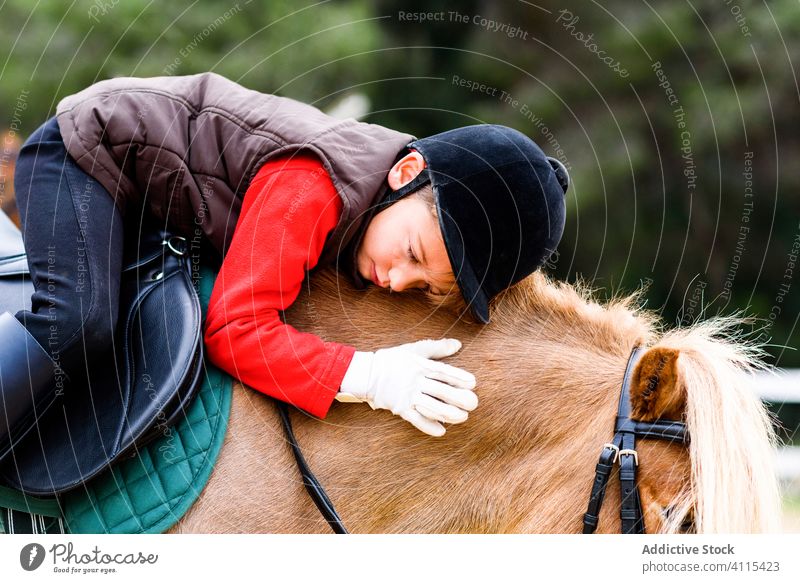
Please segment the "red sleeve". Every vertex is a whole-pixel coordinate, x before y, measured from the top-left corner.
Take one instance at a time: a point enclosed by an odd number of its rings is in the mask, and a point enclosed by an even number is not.
[[[329,176],[319,160],[310,153],[274,159],[262,166],[246,192],[235,230],[214,286],[207,311],[204,338],[208,356],[213,363],[250,387],[298,407],[320,418],[326,416],[355,351],[355,347],[325,341],[313,334],[301,332],[281,321],[279,312],[292,304],[300,292],[307,271],[317,264],[327,236],[335,227],[341,214],[342,203]]]

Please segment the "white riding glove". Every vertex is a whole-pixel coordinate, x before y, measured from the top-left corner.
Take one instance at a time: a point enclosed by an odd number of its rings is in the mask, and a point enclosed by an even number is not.
[[[343,402],[366,402],[374,409],[386,409],[408,421],[421,431],[433,436],[443,436],[446,430],[440,422],[459,423],[466,420],[469,412],[477,407],[478,399],[473,390],[476,384],[474,375],[456,367],[431,359],[448,357],[461,349],[461,343],[456,339],[428,339],[370,352],[356,351],[341,384],[336,400]]]

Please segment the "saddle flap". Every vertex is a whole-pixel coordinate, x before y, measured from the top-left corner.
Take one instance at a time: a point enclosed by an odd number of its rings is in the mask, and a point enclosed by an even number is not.
[[[113,343],[107,351],[87,355],[85,378],[75,374],[33,431],[16,445],[0,467],[0,480],[12,487],[30,494],[48,495],[68,491],[100,473],[135,446],[141,445],[161,433],[153,428],[165,426],[176,419],[176,408],[188,402],[199,387],[202,353],[202,317],[198,295],[193,286],[188,258],[161,243],[170,235],[160,230],[147,230],[140,238],[134,258],[127,260],[121,276],[119,317]],[[0,294],[4,284],[11,284],[11,299],[19,301],[25,292],[19,282],[24,280],[30,291],[27,298],[29,308],[33,287],[28,277],[0,278]],[[0,303],[1,308],[11,311],[11,304]]]
[[[126,406],[128,416],[121,428],[119,445],[135,440],[152,425],[151,420],[158,418],[158,425],[167,422],[165,410],[197,366],[196,349],[201,341],[201,316],[199,303],[186,270],[180,269],[180,259],[172,255],[164,255],[163,272],[159,260],[140,266],[148,273],[132,279],[138,282],[149,278],[151,282],[148,289],[142,290],[134,286],[125,292],[138,297],[138,309],[129,313],[124,329],[125,350],[119,354],[123,357],[129,391]]]

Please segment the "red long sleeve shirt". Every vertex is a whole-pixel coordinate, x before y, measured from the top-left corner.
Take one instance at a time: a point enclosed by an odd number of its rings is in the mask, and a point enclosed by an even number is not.
[[[235,230],[214,286],[207,311],[204,339],[209,359],[217,366],[252,388],[294,405],[320,418],[326,416],[355,351],[354,347],[324,340],[313,334],[301,332],[281,320],[279,312],[292,304],[298,295],[307,271],[317,264],[327,236],[335,227],[342,211],[342,203],[330,178],[319,160],[313,154],[303,153],[298,155],[277,157],[263,165],[246,191]]]

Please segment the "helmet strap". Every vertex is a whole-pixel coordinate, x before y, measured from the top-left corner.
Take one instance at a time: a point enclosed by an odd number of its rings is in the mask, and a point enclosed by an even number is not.
[[[412,180],[397,190],[391,190],[391,187],[382,202],[384,204],[389,205],[412,193],[431,181],[429,173],[427,168],[423,168],[421,172]]]

